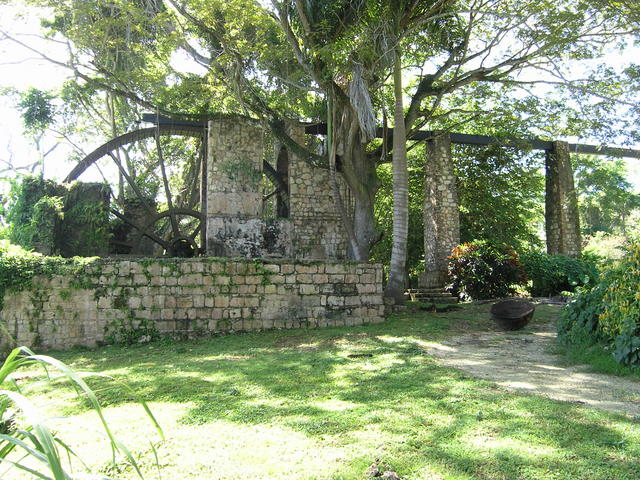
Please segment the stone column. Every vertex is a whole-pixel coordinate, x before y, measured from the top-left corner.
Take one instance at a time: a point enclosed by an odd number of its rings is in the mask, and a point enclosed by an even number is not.
[[[231,256],[254,257],[259,255],[259,248],[262,242],[262,222],[260,218],[262,195],[260,188],[264,145],[262,129],[248,119],[236,118],[210,120],[208,127],[207,184],[206,217],[207,221],[207,255],[230,257]]]
[[[568,142],[555,141],[553,145],[553,150],[546,152],[545,166],[546,170],[545,221],[547,250],[547,254],[563,254],[577,257],[581,251],[581,241],[578,208],[577,194],[575,190],[573,172],[571,165]]]
[[[434,132],[434,138],[427,141],[425,172],[423,213],[424,225],[425,273],[420,277],[419,286],[425,288],[443,287],[447,279],[447,257],[451,254],[451,250],[460,243],[460,234],[458,200],[456,180],[453,170],[451,154],[451,142],[448,132]]]

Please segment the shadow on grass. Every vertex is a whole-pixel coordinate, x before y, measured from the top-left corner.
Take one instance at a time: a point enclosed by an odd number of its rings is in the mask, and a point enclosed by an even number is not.
[[[504,392],[488,382],[471,379],[456,371],[439,367],[423,352],[419,342],[446,334],[453,315],[400,316],[384,324],[368,327],[238,335],[196,342],[146,346],[128,349],[116,347],[74,355],[80,366],[118,372],[149,402],[171,402],[185,405],[183,424],[198,425],[220,420],[241,424],[276,424],[322,440],[326,435],[343,444],[357,444],[362,434],[369,432],[369,447],[361,449],[364,454],[355,453],[336,475],[351,478],[375,458],[370,454],[382,445],[386,462],[403,476],[417,475],[426,467],[456,478],[514,479],[519,478],[543,478],[638,479],[640,453],[638,423],[628,418],[604,413],[538,397]],[[120,393],[105,391],[101,400],[109,406],[129,401]],[[65,354],[65,361],[73,361],[74,354]],[[460,321],[470,321],[463,314]]]

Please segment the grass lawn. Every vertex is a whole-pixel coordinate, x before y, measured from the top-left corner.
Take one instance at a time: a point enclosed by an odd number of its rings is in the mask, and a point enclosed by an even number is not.
[[[157,443],[159,438],[137,404],[115,388],[100,391],[108,419],[126,445],[142,456],[146,479],[364,479],[367,467],[377,458],[403,479],[637,480],[640,476],[640,425],[638,420],[540,397],[506,391],[489,382],[470,378],[455,370],[439,367],[424,351],[425,345],[459,332],[489,328],[488,305],[467,307],[462,311],[439,314],[418,312],[396,315],[382,325],[299,331],[278,331],[219,337],[189,342],[106,348],[53,354],[79,370],[102,372],[127,381],[146,398],[164,429],[166,440],[156,447],[162,475],[155,469],[149,438]],[[73,423],[59,430],[90,464],[107,466],[108,451],[97,443],[94,414],[62,387],[37,386],[38,400],[68,418],[60,421]],[[539,306],[534,321],[552,320],[558,313],[557,307]],[[92,382],[100,390],[108,384],[102,380]],[[126,468],[120,478],[136,478]]]

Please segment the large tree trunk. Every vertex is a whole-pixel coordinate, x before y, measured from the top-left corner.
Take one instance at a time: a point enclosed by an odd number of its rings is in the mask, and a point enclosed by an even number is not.
[[[385,296],[392,298],[398,303],[402,303],[404,299],[404,293],[406,270],[408,226],[408,184],[406,138],[403,102],[401,59],[400,47],[396,46],[394,69],[394,92],[395,100],[392,162],[393,184],[393,236],[392,251],[388,281],[385,290]]]
[[[379,187],[379,182],[376,169],[376,160],[367,154],[365,145],[361,140],[361,135],[356,119],[351,110],[351,106],[342,106],[343,117],[336,131],[336,141],[339,145],[338,150],[340,161],[339,169],[353,196],[353,234],[356,242],[350,242],[351,246],[350,257],[358,261],[369,261],[370,251],[373,246],[380,238],[381,234],[377,227],[374,212],[375,195]]]

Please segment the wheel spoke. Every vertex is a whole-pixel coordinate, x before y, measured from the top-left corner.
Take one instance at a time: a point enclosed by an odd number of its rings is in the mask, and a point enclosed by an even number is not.
[[[189,237],[191,240],[195,241],[195,239],[201,232],[202,223],[201,221],[197,223],[196,227]]]
[[[137,185],[130,176],[126,170],[123,166],[119,158],[111,152],[109,152],[109,155],[112,159],[118,168],[120,172],[140,200],[142,204],[149,214],[153,215],[156,213],[147,202],[145,198]]]
[[[170,243],[164,240],[156,235],[146,227],[141,227],[133,222],[128,218],[116,210],[110,209],[111,213],[129,225],[135,228],[140,232],[139,236],[145,235],[155,242],[162,246],[163,248],[168,249],[170,248]]]
[[[177,219],[173,211],[173,202],[171,196],[168,179],[166,173],[165,164],[162,152],[159,130],[157,130],[155,138],[159,162],[162,175],[162,179],[166,197],[173,235],[176,237],[178,237],[180,233],[178,224]]]

